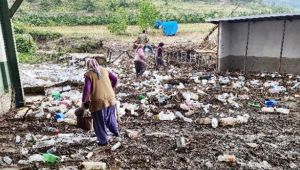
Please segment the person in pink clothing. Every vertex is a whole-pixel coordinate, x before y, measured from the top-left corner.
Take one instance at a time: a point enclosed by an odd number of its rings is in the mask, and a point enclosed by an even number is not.
[[[146,57],[144,52],[143,45],[139,44],[134,44],[133,48],[134,52],[134,63],[136,72],[136,76],[138,77],[142,75],[145,72],[146,68]]]

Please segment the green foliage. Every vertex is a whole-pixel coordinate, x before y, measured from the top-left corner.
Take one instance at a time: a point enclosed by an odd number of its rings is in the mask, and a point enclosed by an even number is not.
[[[53,61],[58,58],[59,54],[61,57],[61,54],[56,53],[58,54],[44,55],[32,54],[24,53],[20,53],[18,54],[19,62],[22,63],[35,64],[40,63]]]
[[[16,34],[16,41],[17,51],[20,53],[25,53],[32,54],[36,52],[37,48],[37,47],[32,37],[28,34]]]
[[[19,22],[14,22],[13,24],[14,32],[17,34],[24,34],[26,32],[25,25],[23,23]]]
[[[156,7],[151,1],[152,0],[140,0],[139,3],[138,8],[139,6],[139,14],[137,20],[137,22],[141,29],[146,29],[152,27],[156,19],[158,19],[159,13],[158,9]]]
[[[125,33],[126,30],[128,25],[128,12],[123,8],[118,8],[114,14],[113,14],[111,23],[108,25],[108,29],[111,33],[116,34],[120,34]]]
[[[118,8],[123,7],[129,13],[128,22],[129,25],[134,25],[139,24],[141,28],[145,29],[153,26],[154,19],[169,20],[175,20],[181,23],[198,23],[205,22],[206,19],[210,18],[227,17],[235,6],[236,5],[229,5],[238,2],[243,2],[233,16],[254,15],[276,13],[285,13],[292,12],[291,9],[282,6],[274,5],[265,5],[259,0],[230,0],[228,5],[224,5],[224,8],[220,8],[220,0],[138,0],[58,0],[25,0],[16,16],[14,17],[14,21],[19,21],[28,24],[39,26],[64,25],[107,25],[115,22],[113,17],[112,17]],[[161,14],[157,12],[161,10]],[[284,0],[280,0],[282,3]]]
[[[62,34],[56,32],[52,32],[36,31],[29,31],[28,33],[30,34],[35,41],[45,41],[54,40],[59,38],[62,37]]]

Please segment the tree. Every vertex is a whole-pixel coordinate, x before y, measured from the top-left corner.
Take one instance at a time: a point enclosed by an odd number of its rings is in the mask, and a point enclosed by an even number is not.
[[[137,22],[138,24],[141,29],[146,29],[150,27],[152,27],[155,22],[156,19],[158,19],[159,13],[159,12],[156,7],[151,1],[152,0],[140,0],[138,5],[139,13],[137,18]]]
[[[113,14],[111,23],[108,25],[108,29],[111,33],[116,34],[120,34],[125,33],[126,30],[128,25],[128,13],[124,8],[120,7],[121,8],[117,8],[115,12]]]

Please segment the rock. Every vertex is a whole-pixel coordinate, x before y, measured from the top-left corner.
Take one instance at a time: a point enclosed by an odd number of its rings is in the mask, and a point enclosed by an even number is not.
[[[247,145],[253,148],[257,148],[258,146],[258,144],[254,143],[247,143]]]
[[[2,158],[4,159],[3,160],[6,164],[10,165],[12,162],[13,161],[10,157],[6,156]]]
[[[102,162],[82,162],[81,165],[81,169],[84,170],[106,170],[107,166],[106,163]]]
[[[196,119],[196,121],[195,122],[201,125],[207,125],[211,124],[212,121],[211,118],[206,117],[204,118],[200,118]]]
[[[205,163],[205,166],[208,168],[212,168],[213,166],[211,162],[209,161]]]

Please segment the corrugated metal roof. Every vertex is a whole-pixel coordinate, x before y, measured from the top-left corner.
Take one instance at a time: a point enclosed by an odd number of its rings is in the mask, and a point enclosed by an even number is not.
[[[216,23],[223,22],[238,22],[253,21],[257,21],[274,20],[292,19],[300,19],[300,13],[291,13],[289,14],[278,14],[260,15],[248,16],[236,17],[226,18],[216,19],[212,19],[206,20],[206,22],[213,23],[218,24]]]

